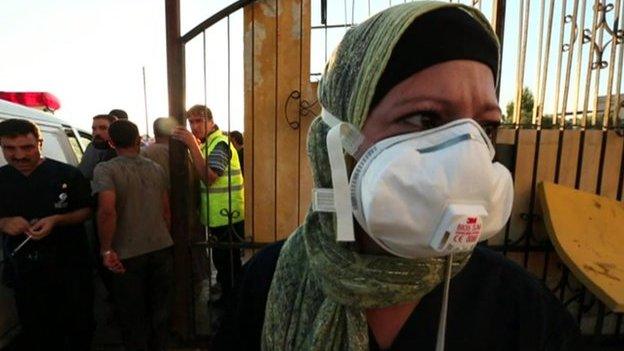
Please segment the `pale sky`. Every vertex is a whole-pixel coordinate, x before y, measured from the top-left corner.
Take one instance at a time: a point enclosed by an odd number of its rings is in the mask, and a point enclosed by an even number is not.
[[[91,117],[115,108],[125,109],[144,134],[145,126],[142,67],[146,70],[148,116],[150,124],[157,117],[166,116],[168,112],[166,70],[165,23],[164,0],[1,0],[0,5],[0,49],[0,91],[46,91],[58,96],[62,105],[55,115],[83,129],[90,130]],[[230,22],[230,103],[228,104],[228,75],[227,22],[223,21],[206,32],[206,89],[204,94],[203,37],[198,37],[186,46],[187,70],[187,107],[199,103],[206,103],[213,111],[216,121],[222,129],[228,129],[228,112],[231,130],[243,130],[243,15],[241,10],[232,16]],[[504,112],[505,105],[514,98],[515,86],[515,63],[517,56],[517,44],[519,1],[508,2],[504,57],[501,84],[501,106]],[[368,3],[371,14],[388,6],[404,2],[399,0],[329,0],[328,23],[343,23],[345,18],[359,22],[368,16]],[[182,34],[234,1],[230,0],[181,0],[182,14]],[[537,53],[537,30],[539,26],[539,2],[532,2],[525,85],[534,87],[536,81]],[[326,51],[329,55],[344,33],[344,28],[328,31],[326,50],[324,37],[317,32],[312,35],[312,72],[319,70],[324,65]],[[556,1],[554,23],[549,66],[548,91],[554,90],[554,76],[557,56],[558,34],[561,1]],[[320,0],[312,0],[312,25],[320,22]],[[482,11],[491,18],[492,0],[483,0]],[[546,94],[547,105],[553,103],[553,96]],[[586,27],[591,23],[591,16],[587,16]],[[606,81],[606,70],[601,80]]]
[[[145,120],[142,67],[146,70],[148,116],[150,123],[157,117],[168,115],[166,67],[165,19],[164,0],[54,0],[1,0],[0,5],[0,46],[2,50],[0,57],[0,91],[46,91],[58,96],[62,107],[56,112],[56,116],[89,131],[92,116],[118,108],[124,109],[144,134]],[[194,70],[194,61],[187,64],[190,75],[186,77],[189,84],[187,106],[207,102],[212,107],[217,122],[225,129],[227,118],[227,88],[227,70],[225,50],[218,55],[224,59],[207,63],[212,69],[207,73],[209,94],[214,93],[205,101],[203,91],[203,71],[200,67]],[[182,34],[231,2],[226,0],[182,0]],[[242,12],[232,18],[232,39],[232,79],[240,85],[232,84],[232,92],[242,100],[242,69],[242,51]],[[243,129],[242,103],[231,104],[232,129]],[[212,47],[221,47],[225,41],[225,34],[221,36],[212,35]],[[192,61],[194,56],[201,58],[201,52],[190,56]],[[235,40],[235,35],[239,35],[241,40]]]

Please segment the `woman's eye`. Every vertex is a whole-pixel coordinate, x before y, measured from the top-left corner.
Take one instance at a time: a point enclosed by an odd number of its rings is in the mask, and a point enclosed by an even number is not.
[[[418,112],[404,119],[404,122],[417,127],[423,130],[434,128],[440,125],[441,120],[437,113],[430,111],[421,111],[423,112]]]

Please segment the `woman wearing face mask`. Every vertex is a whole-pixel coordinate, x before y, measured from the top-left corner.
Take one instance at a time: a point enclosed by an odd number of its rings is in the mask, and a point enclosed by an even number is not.
[[[500,58],[498,42],[485,18],[475,9],[455,4],[432,2],[415,2],[389,8],[348,31],[327,66],[319,86],[319,101],[323,108],[322,116],[314,121],[309,131],[308,148],[315,186],[315,202],[304,223],[284,242],[266,248],[249,262],[241,286],[239,305],[231,318],[236,325],[232,330],[239,348],[271,350],[567,350],[577,346],[578,329],[563,307],[548,291],[521,268],[475,243],[496,234],[508,220],[514,193],[509,172],[493,161],[493,148],[488,136],[500,124],[501,114],[496,95]]]

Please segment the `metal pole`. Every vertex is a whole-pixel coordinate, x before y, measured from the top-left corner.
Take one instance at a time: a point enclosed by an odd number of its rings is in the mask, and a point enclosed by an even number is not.
[[[145,66],[142,66],[143,87],[144,95],[144,103],[145,119],[146,137],[149,138],[149,126],[148,113],[147,100],[146,83],[146,79]]]
[[[197,220],[192,205],[197,194],[193,189],[186,148],[182,143],[171,139],[170,145],[171,213],[172,223],[171,234],[174,241],[174,253],[175,295],[173,300],[172,317],[172,331],[181,338],[187,340],[192,337],[193,317],[192,303],[193,299],[193,290],[189,283],[192,279],[190,251],[190,234],[193,222]],[[184,125],[185,75],[184,47],[180,35],[180,0],[165,0],[167,57],[168,98],[169,104],[169,114],[176,120],[179,125]]]

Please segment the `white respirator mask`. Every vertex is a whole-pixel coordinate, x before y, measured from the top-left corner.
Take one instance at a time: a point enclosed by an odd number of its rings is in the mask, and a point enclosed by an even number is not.
[[[349,181],[343,151],[355,156],[364,138],[355,126],[340,120],[323,109],[322,118],[331,128],[326,137],[332,175],[333,189],[314,189],[313,210],[323,212],[335,212],[337,216],[337,241],[354,241],[353,217],[377,244],[391,254],[406,258],[440,257],[454,253],[472,251],[479,241],[486,240],[501,231],[510,216],[513,200],[513,184],[510,172],[499,163],[493,162],[494,150],[491,142],[481,127],[472,119],[460,119],[429,130],[399,135],[381,140],[366,150],[359,159]]]

